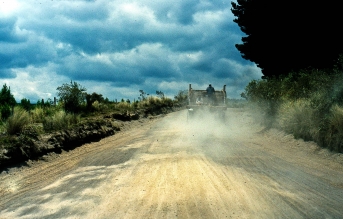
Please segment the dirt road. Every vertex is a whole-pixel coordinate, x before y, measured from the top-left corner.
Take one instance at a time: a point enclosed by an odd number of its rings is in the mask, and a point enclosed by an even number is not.
[[[212,118],[208,119],[203,118],[186,123],[186,111],[175,112],[159,119],[133,124],[137,126],[96,143],[89,144],[61,154],[48,156],[41,160],[28,163],[29,167],[9,170],[0,174],[0,218],[222,218],[343,218],[343,156],[331,154],[325,150],[319,150],[314,143],[302,142],[275,130],[261,132],[262,128],[254,123],[250,114],[238,109],[229,109],[225,125]]]

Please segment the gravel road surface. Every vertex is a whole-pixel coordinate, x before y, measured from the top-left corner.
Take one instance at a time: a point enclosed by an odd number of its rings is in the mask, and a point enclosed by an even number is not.
[[[313,143],[295,139],[277,130],[264,131],[262,127],[255,124],[251,114],[241,109],[228,109],[226,121],[216,121],[215,117],[202,115],[191,121],[187,121],[186,111],[175,112],[156,119],[132,122],[126,126],[126,130],[98,142],[85,145],[68,152],[46,156],[37,161],[29,161],[26,166],[8,169],[0,174],[0,218],[135,218],[313,218],[343,218],[343,155],[330,153],[326,150],[320,149]]]

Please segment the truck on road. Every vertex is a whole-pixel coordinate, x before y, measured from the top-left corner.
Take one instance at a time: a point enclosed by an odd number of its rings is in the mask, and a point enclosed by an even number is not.
[[[189,84],[188,95],[188,102],[187,106],[186,106],[188,110],[187,117],[188,119],[192,119],[196,114],[200,112],[204,112],[212,114],[214,114],[220,118],[220,119],[225,120],[225,114],[227,107],[226,103],[227,99],[226,89],[226,85],[224,85],[222,90],[216,91],[211,95],[209,95],[207,91],[205,89],[203,90],[196,90],[192,88],[191,84]]]

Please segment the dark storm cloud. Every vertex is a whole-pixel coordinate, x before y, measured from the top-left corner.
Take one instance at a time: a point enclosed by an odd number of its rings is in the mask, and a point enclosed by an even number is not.
[[[5,71],[10,71],[10,69],[20,68],[24,68],[30,65],[39,66],[44,66],[49,62],[54,60],[56,56],[55,48],[52,48],[49,40],[44,38],[39,37],[25,33],[20,33],[21,41],[17,42],[4,42],[0,43],[0,58],[1,62],[0,69],[7,70]],[[5,76],[0,74],[0,78]]]
[[[15,78],[15,73],[14,73],[9,69],[0,69],[0,79],[3,78]],[[1,56],[0,58],[1,60]]]
[[[95,62],[85,58],[75,57],[69,57],[62,65],[60,65],[56,68],[56,72],[61,75],[71,78],[78,81],[90,80],[96,82],[110,82],[113,84],[121,84],[122,86],[126,86],[134,84],[139,84],[143,82],[141,77],[137,76],[141,74],[134,72],[134,69],[126,69],[122,66],[115,66],[104,63]]]
[[[2,19],[4,20],[0,20],[0,41],[5,42],[13,42],[15,37],[13,37],[13,28],[15,21],[14,19]]]
[[[56,70],[59,74],[71,77],[80,80],[84,80],[105,81],[123,85],[136,84],[140,84],[149,78],[158,78],[161,80],[168,80],[175,79],[179,77],[178,73],[174,66],[174,63],[170,62],[168,55],[167,48],[165,48],[160,44],[144,44],[135,49],[130,50],[123,53],[117,53],[113,54],[107,53],[90,55],[86,55],[85,53],[76,54],[66,57]]]
[[[176,92],[184,86],[186,90],[188,82],[196,83],[202,86],[210,81],[230,84],[240,90],[249,80],[258,78],[261,74],[259,69],[251,63],[242,59],[234,45],[240,42],[242,34],[233,20],[230,1],[183,0],[167,1],[136,1],[132,0],[110,1],[105,0],[89,1],[82,0],[64,1],[8,0],[8,9],[5,16],[0,15],[0,79],[10,79],[15,83],[20,83],[21,77],[39,78],[39,74],[53,75],[55,83],[66,79],[84,82],[108,96],[114,93],[125,96],[129,87],[142,90],[144,86]],[[36,91],[34,95],[41,93],[53,93],[53,91]],[[110,87],[103,88],[98,84],[105,84]],[[33,91],[41,88],[36,87],[32,85]]]

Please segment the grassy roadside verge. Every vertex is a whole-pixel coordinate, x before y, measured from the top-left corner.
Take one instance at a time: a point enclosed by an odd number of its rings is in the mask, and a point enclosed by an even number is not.
[[[36,159],[50,152],[55,152],[59,153],[63,150],[70,150],[86,143],[98,141],[103,138],[114,134],[120,130],[120,123],[152,117],[157,115],[164,114],[174,111],[179,110],[181,106],[177,101],[173,101],[167,98],[163,99],[154,97],[150,97],[143,101],[134,103],[121,102],[114,104],[97,104],[91,112],[76,114],[67,113],[60,108],[53,106],[46,108],[37,108],[29,112],[19,107],[16,107],[12,116],[0,125],[0,171],[9,166],[32,159]]]
[[[308,141],[314,141],[323,148],[327,148],[334,152],[343,153],[343,82],[342,71],[334,70],[319,71],[321,70],[310,69],[295,73],[292,73],[285,77],[281,78],[274,78],[266,80],[256,80],[249,83],[243,95],[249,100],[249,105],[256,110],[258,121],[264,124],[265,126],[278,128],[292,135],[296,138],[301,138]]]

